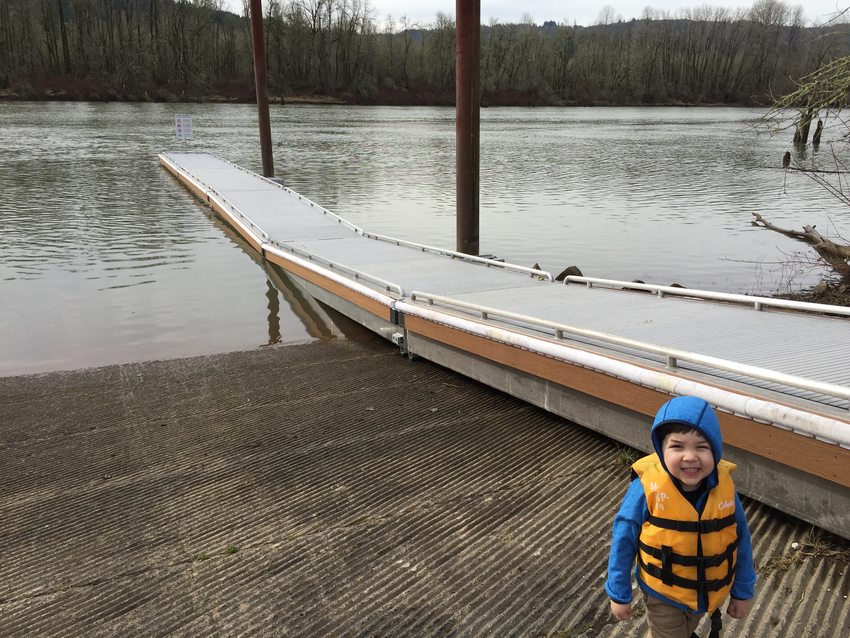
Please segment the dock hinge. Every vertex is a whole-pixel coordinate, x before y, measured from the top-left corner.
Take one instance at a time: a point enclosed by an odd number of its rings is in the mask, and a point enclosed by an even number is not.
[[[390,321],[393,325],[404,326],[404,314],[396,309],[394,308],[390,308]]]

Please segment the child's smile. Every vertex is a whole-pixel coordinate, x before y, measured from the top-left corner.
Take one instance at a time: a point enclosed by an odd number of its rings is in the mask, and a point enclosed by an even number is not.
[[[684,491],[692,491],[698,489],[701,483],[714,469],[715,463],[709,442],[694,430],[686,433],[672,433],[665,437],[662,445],[664,462],[670,474],[681,482]]]

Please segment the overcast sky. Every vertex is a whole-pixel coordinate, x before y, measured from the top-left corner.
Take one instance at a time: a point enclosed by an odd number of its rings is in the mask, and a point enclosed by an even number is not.
[[[748,8],[754,5],[752,1],[734,0],[614,0],[610,2],[583,0],[571,1],[559,0],[481,0],[481,20],[485,24],[493,17],[502,22],[519,22],[528,13],[538,25],[546,20],[589,25],[597,22],[601,7],[609,4],[619,16],[626,20],[639,17],[647,6],[663,11],[676,12],[681,9],[705,6],[732,8]],[[433,23],[436,15],[440,11],[453,16],[455,12],[455,0],[370,0],[370,4],[376,11],[379,21],[390,14],[397,21],[403,16],[407,16],[411,22]],[[805,2],[785,2],[787,6],[802,5],[809,24],[824,22],[840,8],[850,7],[850,0],[805,0]],[[241,12],[242,0],[224,0],[231,8]]]

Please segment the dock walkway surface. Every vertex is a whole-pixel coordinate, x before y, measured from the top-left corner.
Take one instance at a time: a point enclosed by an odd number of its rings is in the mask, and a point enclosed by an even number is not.
[[[7,637],[77,636],[647,636],[645,620],[614,624],[603,592],[610,524],[630,478],[618,445],[600,435],[424,360],[411,361],[386,341],[372,337],[364,343],[337,340],[188,359],[0,379],[0,634]],[[752,613],[745,621],[727,621],[727,636],[850,636],[850,544],[749,499],[745,499],[760,579]]]
[[[666,356],[633,344],[644,344],[707,356],[733,364],[733,371],[681,358],[676,365],[710,382],[739,388],[844,419],[850,418],[850,325],[850,308],[833,308],[846,317],[826,317],[809,314],[754,310],[754,304],[708,303],[699,299],[645,294],[578,285],[559,285],[530,275],[530,270],[474,260],[462,255],[447,259],[448,252],[370,233],[338,217],[295,192],[276,185],[230,163],[208,154],[168,153],[160,158],[207,202],[218,198],[236,229],[259,251],[271,258],[274,250],[283,250],[290,263],[300,255],[312,262],[372,284],[384,285],[388,300],[404,302],[396,308],[428,317],[427,310],[420,310],[423,301],[431,308],[434,296],[442,310],[481,317],[480,307],[490,309],[486,321],[537,336],[550,336],[554,331],[545,321],[593,331],[596,335],[566,333],[574,342],[644,365],[665,364]],[[747,375],[747,366],[832,387],[840,396]],[[606,341],[601,335],[611,335],[629,343]]]

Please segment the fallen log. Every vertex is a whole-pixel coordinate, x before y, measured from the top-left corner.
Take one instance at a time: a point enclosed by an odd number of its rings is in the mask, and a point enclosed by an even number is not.
[[[789,166],[785,167],[785,159],[783,156],[783,167],[788,169],[789,171],[807,174],[824,175],[847,175],[849,171],[843,170],[828,170],[813,168],[807,168],[796,166],[790,166],[790,158],[789,161]]]
[[[785,235],[805,241],[813,246],[819,253],[843,260],[850,260],[850,245],[846,244],[839,244],[822,236],[816,229],[815,225],[807,225],[803,226],[803,231],[784,229],[770,223],[766,220],[758,213],[751,213],[755,218],[753,225],[759,226],[760,225],[766,228]]]
[[[802,231],[781,228],[772,224],[766,220],[758,213],[751,213],[755,218],[753,225],[762,227],[805,242],[810,244],[825,262],[844,278],[850,277],[850,245],[837,243],[822,236],[816,229],[816,225],[804,225]]]

